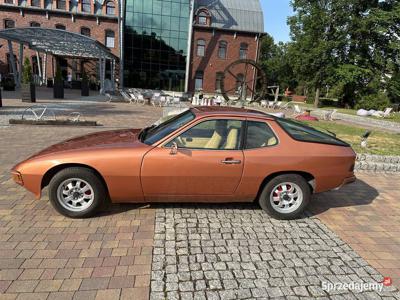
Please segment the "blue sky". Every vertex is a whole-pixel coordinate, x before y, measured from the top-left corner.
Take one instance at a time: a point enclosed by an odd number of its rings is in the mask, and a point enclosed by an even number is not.
[[[287,24],[287,17],[293,14],[293,11],[290,5],[290,0],[260,0],[263,8],[264,14],[265,31],[271,35],[272,35],[276,42],[282,41],[285,42],[290,40],[289,32],[290,32],[289,28]]]

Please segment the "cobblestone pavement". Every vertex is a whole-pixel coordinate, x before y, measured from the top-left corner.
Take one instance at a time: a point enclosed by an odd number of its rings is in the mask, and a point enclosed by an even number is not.
[[[251,299],[256,298],[265,299],[275,297],[295,299],[306,297],[319,298],[329,297],[333,299],[380,299],[386,297],[400,299],[400,295],[393,286],[389,288],[385,287],[381,292],[371,291],[360,293],[345,291],[324,292],[323,283],[374,283],[383,281],[382,276],[316,218],[308,218],[287,222],[278,221],[270,218],[255,206],[225,205],[227,206],[202,206],[198,207],[186,206],[172,206],[158,209],[156,215],[156,223],[151,282],[151,299]]]

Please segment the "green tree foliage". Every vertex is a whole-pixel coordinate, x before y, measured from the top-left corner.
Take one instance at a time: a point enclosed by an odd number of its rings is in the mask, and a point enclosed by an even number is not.
[[[22,79],[22,83],[27,84],[33,82],[32,72],[32,68],[30,63],[29,58],[26,57],[24,61],[23,68]]]
[[[392,101],[399,101],[400,47],[400,1],[396,0],[292,0],[292,4],[295,14],[287,20],[291,30],[292,41],[286,44],[275,45],[272,38],[268,37],[263,40],[261,51],[261,57],[262,63],[267,72],[269,79],[280,85],[287,85],[296,90],[307,90],[316,92],[315,105],[318,105],[319,94],[329,92],[329,96],[338,98],[341,104],[354,106],[368,95],[384,95],[380,99],[385,98],[385,91]]]

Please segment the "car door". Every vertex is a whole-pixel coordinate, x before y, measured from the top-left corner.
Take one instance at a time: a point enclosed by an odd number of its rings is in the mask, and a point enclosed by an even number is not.
[[[173,138],[160,147],[156,147],[145,155],[142,165],[141,180],[144,193],[147,200],[160,200],[164,197],[168,199],[172,196],[193,196],[222,195],[229,196],[234,194],[240,182],[243,170],[244,162],[242,147],[243,121],[239,119],[209,119],[198,122],[186,131]],[[177,145],[177,151],[174,151],[173,145]]]

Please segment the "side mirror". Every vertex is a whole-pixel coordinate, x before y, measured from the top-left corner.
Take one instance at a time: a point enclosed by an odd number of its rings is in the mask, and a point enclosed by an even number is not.
[[[172,145],[170,152],[170,155],[176,155],[178,152],[178,146],[176,142],[173,142]]]

